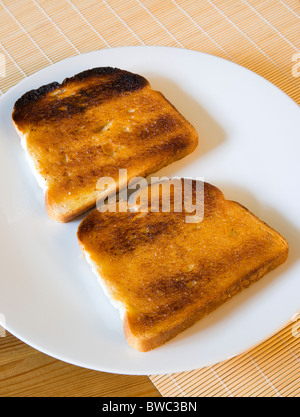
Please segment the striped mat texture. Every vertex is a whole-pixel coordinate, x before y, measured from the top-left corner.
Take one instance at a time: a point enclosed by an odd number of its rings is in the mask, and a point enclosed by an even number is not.
[[[269,80],[300,104],[300,2],[295,0],[130,0],[5,0],[0,0],[0,95],[25,77],[64,58],[104,48],[134,45],[161,45],[191,49],[219,56],[248,68]],[[191,397],[196,396],[235,396],[279,396],[300,397],[300,317],[296,317],[294,321],[263,344],[240,356],[210,367],[176,374],[149,376],[163,396]]]

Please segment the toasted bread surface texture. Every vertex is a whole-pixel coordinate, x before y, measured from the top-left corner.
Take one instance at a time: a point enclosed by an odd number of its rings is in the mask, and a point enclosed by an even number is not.
[[[147,80],[139,75],[115,68],[103,67],[85,71],[65,80],[61,84],[56,82],[41,87],[25,94],[15,103],[12,118],[37,177],[44,186],[47,211],[50,216],[58,221],[67,222],[92,208],[100,196],[97,184],[98,178],[109,177],[114,179],[118,188],[127,184],[119,184],[119,169],[127,169],[127,180],[139,176],[146,176],[192,152],[198,144],[198,137],[194,128],[161,93],[153,90]],[[110,190],[106,189],[102,194],[109,194]]]
[[[238,203],[226,200],[220,190],[208,183],[204,183],[204,219],[198,223],[187,223],[185,210],[171,212],[156,212],[138,210],[125,212],[100,212],[94,209],[81,223],[78,230],[78,237],[81,248],[88,256],[90,261],[113,301],[122,306],[124,330],[128,343],[134,348],[140,351],[148,351],[161,345],[212,311],[242,290],[285,261],[288,255],[288,244],[282,236]],[[193,181],[193,191],[197,182]]]

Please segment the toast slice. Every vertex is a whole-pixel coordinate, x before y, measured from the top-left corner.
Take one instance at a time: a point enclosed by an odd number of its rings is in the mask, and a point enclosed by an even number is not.
[[[15,104],[12,117],[15,126],[22,139],[22,143],[34,174],[45,192],[45,201],[48,214],[57,221],[66,222],[71,220],[95,206],[97,196],[102,198],[114,191],[107,187],[101,197],[97,188],[97,179],[104,177],[112,177],[117,185],[117,191],[126,185],[125,180],[119,177],[119,169],[127,169],[127,181],[134,177],[148,175],[192,152],[198,144],[198,137],[195,129],[160,92],[154,91],[147,80],[139,75],[115,68],[103,67],[85,71],[65,80],[61,83],[54,82],[26,93]]]
[[[174,211],[175,187],[171,189],[170,212],[141,210],[142,205],[130,206],[128,212],[100,212],[94,209],[81,223],[78,230],[79,244],[111,300],[120,310],[123,321],[125,334],[129,345],[140,351],[147,351],[158,347],[184,330],[244,289],[284,262],[288,255],[288,244],[282,236],[238,203],[226,200],[221,191],[212,185],[204,182],[204,217],[200,223],[186,223],[186,212],[183,205],[181,211]],[[194,199],[196,181],[191,179]],[[180,188],[184,180],[177,179]]]

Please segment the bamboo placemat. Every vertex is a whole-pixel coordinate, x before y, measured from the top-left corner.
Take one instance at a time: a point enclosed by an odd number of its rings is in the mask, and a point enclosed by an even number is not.
[[[25,77],[64,58],[98,49],[134,45],[161,45],[186,48],[213,54],[244,66],[264,77],[276,85],[300,105],[300,98],[300,2],[295,0],[163,0],[59,0],[0,0],[0,95]],[[261,345],[235,358],[213,366],[188,372],[150,377],[163,396],[300,396],[300,319],[295,321]]]

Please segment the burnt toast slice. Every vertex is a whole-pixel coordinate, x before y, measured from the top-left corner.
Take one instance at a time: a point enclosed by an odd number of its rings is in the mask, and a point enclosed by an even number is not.
[[[187,213],[182,205],[182,212],[174,211],[174,187],[170,192],[171,198],[170,212],[141,210],[141,205],[128,207],[128,212],[100,212],[94,209],[81,223],[78,230],[78,239],[82,250],[111,300],[120,310],[123,319],[124,331],[129,345],[140,351],[148,351],[163,344],[187,328],[244,289],[284,262],[288,255],[288,244],[282,236],[237,202],[226,200],[220,190],[212,185],[204,182],[204,219],[197,223],[186,223]],[[193,180],[193,194],[197,182]],[[178,184],[182,185],[182,180],[178,179]]]
[[[85,71],[66,79],[62,83],[54,82],[26,93],[15,103],[12,118],[33,171],[39,183],[44,189],[46,206],[49,216],[58,221],[67,222],[94,207],[97,199],[110,194],[113,190],[107,187],[100,197],[97,185],[98,178],[111,177],[115,182],[118,190],[127,185],[119,176],[119,169],[127,169],[127,181],[134,177],[148,175],[192,152],[198,144],[198,135],[194,128],[160,92],[154,91],[145,77],[126,71],[109,67],[101,67]]]

